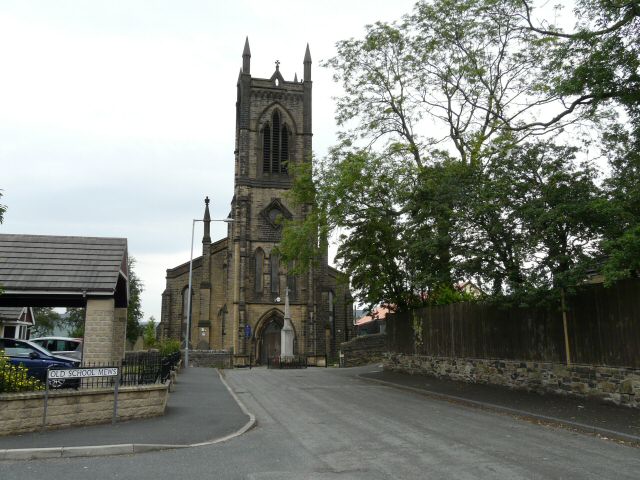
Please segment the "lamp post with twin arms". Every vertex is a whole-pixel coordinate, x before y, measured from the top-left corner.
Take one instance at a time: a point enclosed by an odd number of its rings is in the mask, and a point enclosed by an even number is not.
[[[185,337],[185,367],[189,367],[189,346],[191,331],[192,292],[193,255],[194,234],[196,221],[205,223],[205,237],[209,237],[208,224],[209,221],[231,223],[235,221],[231,218],[221,219],[211,219],[209,213],[209,199],[208,196],[204,199],[206,204],[204,218],[202,219],[193,219],[192,224],[192,230],[189,269],[189,275],[187,299],[187,327]]]

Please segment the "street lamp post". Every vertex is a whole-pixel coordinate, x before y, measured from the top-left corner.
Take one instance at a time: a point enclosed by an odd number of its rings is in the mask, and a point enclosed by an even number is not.
[[[195,226],[196,222],[204,222],[204,219],[193,219],[192,224],[191,249],[190,251],[189,274],[187,301],[187,329],[185,337],[185,367],[189,367],[189,348],[191,324],[192,302],[192,285],[193,263],[193,250]],[[230,218],[224,219],[212,219],[207,221],[223,222],[228,223],[235,221]],[[206,201],[208,205],[208,197]],[[208,210],[207,215],[208,217]]]
[[[193,219],[192,225],[191,248],[189,270],[189,276],[187,298],[187,327],[185,335],[185,367],[189,367],[189,346],[190,336],[191,320],[192,298],[192,284],[193,262],[193,252],[194,234],[195,226],[196,222],[203,221],[205,220]]]

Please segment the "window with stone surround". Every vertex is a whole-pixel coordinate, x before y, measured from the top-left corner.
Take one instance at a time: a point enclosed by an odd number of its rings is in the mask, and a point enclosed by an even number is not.
[[[283,122],[280,114],[278,110],[274,110],[270,122],[265,125],[262,131],[263,142],[262,146],[263,164],[263,173],[274,174],[287,174],[288,170],[287,166],[289,159],[289,143],[290,131],[287,125]]]
[[[270,257],[270,273],[271,293],[279,293],[280,289],[279,280],[279,271],[280,259],[278,254],[272,253]]]
[[[262,293],[263,289],[263,274],[264,256],[264,252],[261,248],[257,248],[254,255],[254,272],[255,276],[254,281],[254,289],[256,293]]]
[[[329,291],[328,294],[328,302],[329,322],[332,330],[333,332],[334,326],[335,314],[335,310],[334,295],[333,291]]]
[[[296,282],[296,276],[293,272],[295,267],[295,263],[293,261],[288,264],[287,271],[287,286],[289,289],[289,295],[290,299],[294,299],[296,296],[297,287]]]

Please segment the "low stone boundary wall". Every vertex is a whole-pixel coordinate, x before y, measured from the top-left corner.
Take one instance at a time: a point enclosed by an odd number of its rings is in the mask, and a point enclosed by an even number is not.
[[[628,368],[584,365],[574,365],[570,366],[545,362],[453,358],[399,354],[387,354],[384,364],[384,369],[414,374],[424,374],[473,383],[486,383],[539,392],[601,398],[619,405],[640,408],[640,370]]]
[[[365,335],[357,337],[347,342],[340,344],[340,351],[343,356],[343,366],[348,367],[363,365],[382,361],[387,350],[386,334],[373,334],[371,335]]]
[[[52,429],[112,422],[114,395],[113,389],[96,389],[94,390],[62,390],[49,392],[46,429]],[[10,435],[39,430],[42,426],[44,403],[44,391],[35,392],[0,394],[0,435]],[[119,387],[118,396],[118,421],[157,416],[164,414],[168,396],[169,382],[162,384]]]
[[[189,350],[189,366],[195,367],[231,368],[233,365],[233,356],[230,352],[211,350]],[[182,354],[182,358],[184,358],[184,351]]]
[[[322,367],[327,367],[327,356],[325,355],[307,355],[306,359],[307,361],[307,366]]]

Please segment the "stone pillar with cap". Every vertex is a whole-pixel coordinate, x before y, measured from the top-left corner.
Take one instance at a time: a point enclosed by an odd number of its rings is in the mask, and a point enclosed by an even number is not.
[[[285,294],[285,307],[284,322],[281,331],[281,351],[280,358],[289,358],[293,357],[294,332],[290,316],[289,295],[289,289],[287,286]]]

